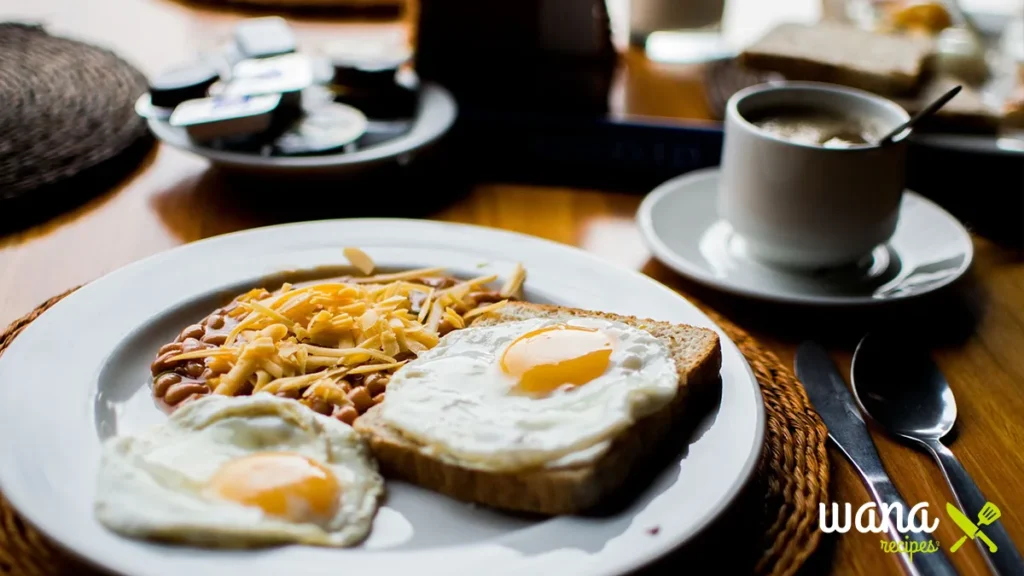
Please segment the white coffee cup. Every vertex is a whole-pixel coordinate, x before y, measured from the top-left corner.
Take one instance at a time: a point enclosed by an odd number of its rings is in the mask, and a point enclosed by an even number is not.
[[[899,206],[905,182],[905,139],[882,147],[872,143],[837,149],[787,140],[756,127],[748,118],[782,107],[808,107],[865,119],[885,133],[910,118],[904,110],[892,101],[861,90],[814,82],[781,82],[755,86],[736,93],[727,104],[719,196],[719,216],[731,225],[751,257],[772,265],[803,269],[834,267],[855,262],[891,237],[897,225]]]

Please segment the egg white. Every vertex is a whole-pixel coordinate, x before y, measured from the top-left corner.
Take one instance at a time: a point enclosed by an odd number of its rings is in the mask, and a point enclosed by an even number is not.
[[[425,452],[470,468],[494,471],[512,471],[537,466],[552,466],[591,460],[601,455],[613,437],[638,419],[668,404],[677,393],[678,375],[666,345],[650,334],[622,323],[594,318],[573,318],[568,320],[534,319],[483,327],[471,327],[449,333],[433,348],[402,368],[393,376],[379,410],[380,418],[403,435],[421,444]],[[557,323],[600,330],[614,342],[608,368],[600,377],[578,387],[566,387],[542,398],[510,393],[517,381],[501,370],[500,360],[507,347],[523,334]]]
[[[129,536],[229,547],[293,542],[329,546],[348,546],[359,542],[369,533],[384,483],[363,439],[348,424],[320,415],[297,402],[263,393],[246,397],[206,396],[182,406],[163,424],[142,435],[114,437],[105,442],[98,480],[95,513],[98,520],[111,530]],[[202,494],[205,484],[226,461],[262,452],[287,452],[301,454],[326,466],[336,477],[341,489],[341,502],[334,516],[324,524],[292,522],[265,514],[261,509]]]

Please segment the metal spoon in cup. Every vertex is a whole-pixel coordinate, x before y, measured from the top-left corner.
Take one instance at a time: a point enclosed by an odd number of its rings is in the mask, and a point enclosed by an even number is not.
[[[976,484],[951,451],[939,440],[952,430],[957,416],[955,399],[946,379],[927,353],[915,349],[904,340],[891,339],[869,334],[862,339],[854,354],[851,376],[854,395],[863,412],[894,436],[911,441],[926,449],[938,463],[953,493],[959,509],[947,505],[947,511],[957,525],[965,529],[965,536],[979,543],[983,555],[995,573],[1002,576],[1024,574],[1024,560],[998,519],[1000,515],[997,505],[987,501]],[[961,543],[955,544],[951,551],[958,549]]]
[[[928,118],[933,115],[961,91],[962,86],[958,85],[945,93],[914,115],[906,122],[900,125],[881,138],[878,143],[879,146],[884,146],[894,141],[896,137],[906,131],[912,130],[914,126],[920,121]]]

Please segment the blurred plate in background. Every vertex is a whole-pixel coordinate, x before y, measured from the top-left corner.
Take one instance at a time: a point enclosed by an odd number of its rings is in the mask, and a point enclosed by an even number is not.
[[[406,163],[419,151],[432,144],[449,131],[457,117],[457,105],[451,94],[438,84],[424,83],[421,90],[417,110],[406,132],[389,137],[387,133],[394,128],[389,124],[371,123],[365,142],[354,151],[311,156],[265,156],[257,153],[217,149],[192,142],[183,129],[172,127],[167,122],[156,119],[149,119],[150,130],[162,141],[177,148],[204,157],[216,166],[239,171],[270,172],[282,174],[324,173],[355,173],[371,167],[390,162]]]

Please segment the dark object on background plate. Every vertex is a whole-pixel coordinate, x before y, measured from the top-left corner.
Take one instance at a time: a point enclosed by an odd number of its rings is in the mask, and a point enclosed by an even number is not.
[[[172,108],[185,101],[205,97],[210,86],[219,79],[219,72],[212,64],[205,62],[197,62],[170,69],[156,76],[149,81],[149,93],[152,106],[163,108]]]
[[[972,517],[991,505],[977,485],[955,456],[940,440],[953,430],[958,415],[954,396],[943,374],[925,350],[917,349],[908,338],[867,334],[858,344],[851,369],[853,391],[861,408],[889,433],[924,448],[938,463],[953,493],[960,510]],[[981,547],[983,556],[997,575],[1024,574],[1024,561],[1001,523],[990,524],[976,535],[988,545]]]
[[[354,47],[332,51],[328,55],[334,70],[331,87],[336,95],[337,101],[357,108],[372,119],[392,119],[409,118],[414,114],[418,95],[418,79],[408,70],[403,70],[403,66],[409,62],[412,54],[404,44],[378,47],[368,46],[358,49]]]
[[[243,20],[235,28],[235,43],[242,56],[246,58],[263,58],[291,53],[296,50],[296,42],[293,34],[285,19],[278,17],[267,17]]]
[[[145,123],[133,110],[136,99],[146,91],[147,81],[143,74],[111,52],[79,42],[49,35],[42,27],[20,24],[0,23],[0,103],[0,112],[0,229],[24,227],[79,203],[95,194],[106,191],[137,166],[148,150],[151,142]]]
[[[349,88],[364,90],[375,90],[389,87],[395,83],[397,75],[401,67],[410,61],[411,53],[406,46],[388,46],[375,50],[365,50],[361,53],[353,51],[340,51],[329,53],[328,56],[333,68],[332,84]]]

